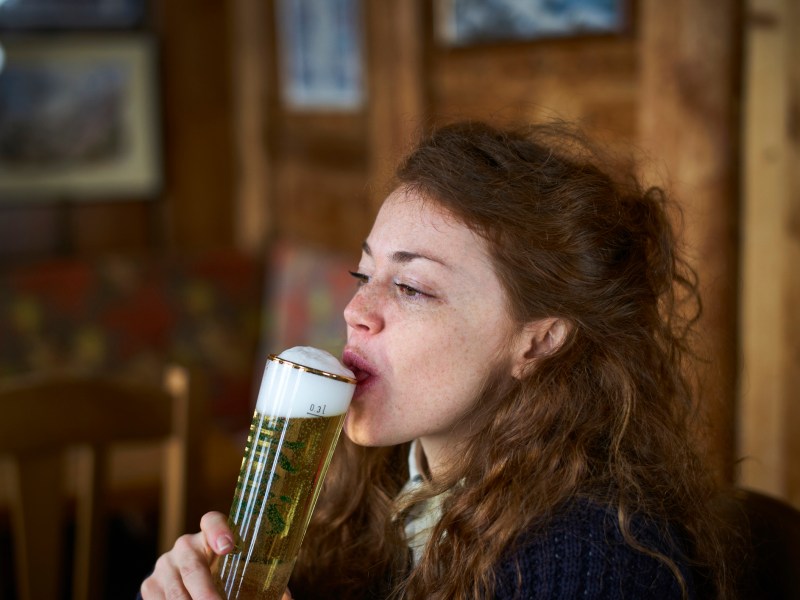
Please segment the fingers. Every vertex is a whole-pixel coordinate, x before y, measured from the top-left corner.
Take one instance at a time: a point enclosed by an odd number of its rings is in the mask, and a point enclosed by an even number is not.
[[[233,533],[228,525],[226,517],[222,513],[216,512],[209,512],[202,516],[200,526],[207,545],[215,554],[220,555],[226,554],[234,548]]]
[[[292,600],[292,597],[289,589],[287,588],[284,593],[281,599],[282,600]]]
[[[180,568],[177,563],[180,559],[176,554],[185,551],[185,543],[184,538],[179,538],[172,550],[160,557],[157,561],[153,572],[143,583],[141,589],[143,600],[183,600],[192,598],[181,579]]]
[[[179,537],[172,549],[157,560],[153,574],[143,582],[141,590],[144,600],[219,600],[220,596],[216,592],[204,551],[205,543],[202,533],[187,535]]]
[[[189,594],[185,597],[195,600],[219,600],[220,596],[216,591],[207,559],[205,553],[205,543],[202,534],[184,535],[177,540],[171,555],[172,568],[169,573],[177,573],[179,580],[175,582],[174,588],[178,589],[181,584]],[[175,596],[182,599],[184,596]],[[168,595],[168,600],[173,597]]]
[[[214,554],[223,554],[233,549],[233,536],[224,516],[220,513],[208,513],[201,519],[201,532],[194,534],[180,536],[170,551],[161,556],[156,563],[153,573],[143,583],[141,589],[143,600],[221,600],[216,590],[210,568],[210,560]]]

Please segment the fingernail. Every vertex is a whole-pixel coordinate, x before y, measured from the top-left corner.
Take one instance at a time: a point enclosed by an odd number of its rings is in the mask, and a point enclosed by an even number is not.
[[[233,547],[233,542],[230,536],[224,534],[217,537],[216,543],[217,551],[221,553],[225,553],[230,551]]]

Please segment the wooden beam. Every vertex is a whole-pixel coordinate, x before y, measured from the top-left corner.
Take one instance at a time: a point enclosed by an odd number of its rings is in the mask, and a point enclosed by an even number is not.
[[[266,96],[267,72],[265,65],[269,64],[268,46],[264,41],[272,32],[268,31],[266,10],[271,9],[271,3],[265,3],[261,0],[236,0],[233,9],[233,52],[233,91],[236,176],[236,200],[234,214],[235,244],[241,249],[258,255],[265,249],[271,222],[270,208],[271,204],[269,180],[271,167],[266,151],[267,119],[268,108]]]
[[[425,68],[425,41],[428,35],[423,4],[420,0],[405,0],[401,2],[386,2],[382,0],[367,0],[365,19],[367,36],[369,124],[368,128],[370,196],[372,208],[376,211],[386,194],[396,163],[405,153],[425,124],[427,108],[427,74]]]
[[[668,191],[677,199],[684,215],[679,224],[690,262],[699,274],[704,304],[704,315],[699,324],[702,353],[709,361],[700,367],[700,402],[712,428],[709,452],[722,477],[729,480],[733,474],[733,446],[736,358],[738,211],[738,187],[737,183],[739,34],[738,4],[735,0],[679,1],[642,0],[639,20],[641,52],[640,143],[655,162],[647,174],[652,183],[664,183],[653,176],[658,171],[666,173]]]
[[[741,483],[789,500],[800,507],[800,442],[796,433],[800,420],[797,392],[800,387],[800,265],[800,73],[796,58],[800,49],[800,0],[748,0],[747,38],[746,109],[744,123],[745,155],[743,217],[742,376],[740,395],[740,420],[739,451],[742,456]]]
[[[800,81],[800,63],[797,59],[800,54],[800,0],[789,0],[787,4],[786,34],[788,42],[785,56],[788,66],[788,93],[786,138],[788,171],[787,220],[786,230],[788,238],[786,251],[787,267],[784,272],[786,287],[784,295],[784,311],[787,316],[784,340],[787,350],[787,359],[785,363],[786,388],[794,396],[787,396],[787,418],[785,424],[788,433],[785,451],[790,460],[787,460],[787,498],[796,506],[800,507],[800,437],[796,433],[800,425],[800,402],[797,397],[800,386],[800,289],[800,168]]]
[[[169,231],[167,238],[176,249],[198,251],[232,245],[234,232],[231,199],[234,191],[231,63],[230,6],[223,2],[193,2],[189,0],[173,0],[157,3],[163,80],[163,105],[166,219]]]

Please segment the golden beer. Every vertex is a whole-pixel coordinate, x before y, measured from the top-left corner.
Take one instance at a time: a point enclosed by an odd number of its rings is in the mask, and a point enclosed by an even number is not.
[[[215,559],[212,568],[218,590],[227,600],[257,598],[280,600],[286,587],[344,421],[345,413],[354,385],[347,377],[335,376],[330,380],[319,380],[320,375],[332,376],[315,370],[298,373],[302,367],[271,356],[278,364],[268,364],[257,407],[251,423],[229,517],[229,523],[234,531],[235,547],[232,553]],[[321,386],[330,388],[336,382],[344,392],[345,403],[337,402],[335,388],[333,402],[320,398]],[[268,407],[262,396],[281,396],[290,398],[281,404],[271,399]],[[276,367],[285,371],[275,376]]]

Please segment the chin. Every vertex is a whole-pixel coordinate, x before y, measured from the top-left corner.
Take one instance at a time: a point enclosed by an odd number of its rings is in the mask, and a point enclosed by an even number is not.
[[[394,442],[387,442],[380,434],[376,434],[377,429],[364,423],[355,424],[350,421],[352,416],[349,413],[344,425],[344,432],[350,441],[359,446],[372,447],[378,447],[392,445]]]

